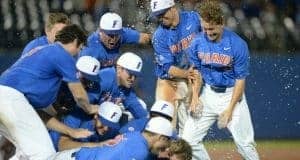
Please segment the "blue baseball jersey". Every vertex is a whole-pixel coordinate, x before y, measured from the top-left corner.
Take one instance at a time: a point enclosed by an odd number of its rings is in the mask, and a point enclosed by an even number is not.
[[[148,143],[141,133],[139,132],[130,132],[122,135],[122,137],[117,144],[113,145],[106,145],[102,147],[89,148],[85,147],[80,149],[79,151],[75,153],[75,159],[78,160],[131,160],[143,160],[147,158],[149,153],[149,149]]]
[[[146,117],[142,117],[144,118],[136,119],[130,121],[126,124],[120,128],[119,133],[124,134],[124,133],[137,131],[140,132],[144,131],[145,128],[147,123],[150,119],[151,118]],[[176,139],[178,138],[176,130],[175,129],[172,133],[171,139]]]
[[[117,104],[121,103],[124,105],[125,109],[131,112],[135,119],[145,117],[148,115],[147,111],[143,108],[141,104],[138,100],[136,95],[133,89],[131,88],[126,88],[118,85],[116,69],[113,67],[109,67],[107,68],[101,69],[99,74],[100,78],[100,98],[99,103],[101,103],[105,101],[110,101]]]
[[[148,121],[149,121],[149,118],[147,117],[142,117],[144,118],[136,119],[132,120],[128,122],[128,123],[123,126],[122,127],[119,131],[119,133],[123,134],[124,133],[136,131],[140,132],[144,130]]]
[[[103,135],[99,135],[96,129],[95,125],[95,121],[93,117],[93,116],[85,114],[83,110],[81,108],[77,107],[76,108],[72,113],[63,118],[63,123],[69,127],[72,128],[78,128],[86,129],[94,133],[94,134],[86,138],[82,138],[74,139],[75,141],[82,142],[99,142],[113,138],[118,134],[118,128],[109,128],[108,132],[107,132]],[[50,131],[50,135],[53,142],[55,148],[57,149],[58,148],[58,144],[61,134],[55,131]]]
[[[178,25],[174,28],[170,29],[160,25],[155,32],[152,38],[153,47],[155,52],[156,68],[156,76],[162,79],[169,79],[168,71],[171,66],[175,66],[183,69],[187,69],[190,65],[188,55],[186,52],[189,47],[192,40],[193,40],[197,33],[201,31],[200,20],[199,16],[196,12],[192,11],[188,12],[179,12],[180,20]]]
[[[87,47],[86,47],[80,52],[80,56],[84,56],[86,55],[94,57],[99,60],[101,64],[101,68],[110,67],[114,65],[120,53],[119,50],[122,44],[126,44],[135,43],[135,44],[139,43],[140,34],[138,31],[128,28],[124,28],[123,27],[121,35],[120,33],[120,39],[117,44],[115,48],[111,49],[106,48],[104,44],[101,42],[101,38],[99,34],[99,30],[91,34],[88,39]]]
[[[118,130],[116,129],[111,129],[106,134],[102,136],[98,135],[96,131],[95,130],[93,122],[91,116],[84,113],[84,111],[80,108],[75,103],[73,109],[72,107],[72,112],[65,117],[63,119],[63,123],[68,126],[72,128],[84,128],[94,132],[94,135],[91,136],[86,138],[78,139],[77,140],[77,141],[84,142],[96,142],[101,141],[112,138],[118,134]],[[58,150],[58,146],[61,135],[59,132],[53,130],[49,130],[49,133],[54,146],[56,150],[57,152]],[[62,101],[64,101],[64,99],[72,99],[73,101],[73,97],[69,89],[64,85],[62,85],[60,92],[64,92],[62,93],[67,94]],[[99,99],[95,99],[95,93],[91,93],[87,91],[89,99],[90,104],[96,104],[95,102]]]
[[[21,57],[8,69],[1,75],[0,80],[0,84],[11,87],[23,93],[31,105],[35,108],[43,108],[48,106],[54,102],[62,80],[66,82],[80,82],[76,75],[77,70],[76,70],[74,58],[58,43],[54,43],[54,44],[42,46],[37,47],[28,52]]]
[[[248,69],[249,63],[249,52],[248,47],[246,42],[235,33],[225,28],[221,39],[219,42],[211,42],[204,33],[200,33],[194,40],[191,45],[190,50],[190,60],[200,72],[205,82],[210,85],[217,86],[221,86],[230,87],[234,86],[236,79],[243,79],[250,74]]]
[[[39,37],[29,42],[25,47],[22,52],[22,56],[23,55],[28,52],[34,48],[36,48],[36,47],[50,44],[47,38],[47,36],[43,36]]]

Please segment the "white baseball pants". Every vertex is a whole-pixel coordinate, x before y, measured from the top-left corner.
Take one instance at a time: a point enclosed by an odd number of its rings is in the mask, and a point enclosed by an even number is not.
[[[187,85],[186,81],[182,80],[175,81],[171,80],[165,80],[159,79],[157,80],[156,93],[156,100],[165,100],[173,104],[175,108],[174,107],[173,124],[175,128],[177,124],[178,124],[179,130],[179,135],[181,134],[188,114],[187,109],[190,103],[192,93],[191,88]],[[178,119],[178,123],[177,122]]]
[[[12,88],[5,86],[0,85],[0,134],[2,135],[12,142],[15,146],[18,154],[22,152],[22,155],[16,155],[12,158],[22,157],[22,159],[26,159],[33,160],[44,160],[55,153],[55,150],[47,130],[41,119],[22,93]]]
[[[72,155],[76,152],[80,150],[80,148],[76,148],[74,149],[66,150],[59,152],[58,152],[47,159],[48,160],[75,160],[75,157],[73,156]]]
[[[227,88],[225,93],[217,93],[211,89],[209,85],[206,84],[203,88],[203,91],[200,98],[203,103],[203,110],[201,118],[195,119],[189,117],[185,124],[183,132],[182,138],[186,140],[191,144],[193,151],[193,160],[210,160],[209,156],[202,142],[207,133],[209,129],[217,119],[220,114],[224,111],[229,104],[233,93],[233,88]],[[258,160],[259,158],[258,154],[255,148],[254,133],[250,115],[248,107],[244,94],[241,101],[237,103],[233,112],[232,119],[227,127],[231,133],[238,150],[244,159],[249,160]]]

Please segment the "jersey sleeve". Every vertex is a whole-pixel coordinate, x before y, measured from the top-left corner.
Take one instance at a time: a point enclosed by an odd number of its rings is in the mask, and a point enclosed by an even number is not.
[[[63,120],[63,123],[68,126],[72,128],[79,128],[80,124],[81,124],[80,115],[79,115],[80,113],[77,113],[80,111],[77,111],[80,109],[75,110],[70,114],[66,116]],[[85,114],[86,113],[82,113],[81,114]]]
[[[61,53],[56,54],[52,63],[55,67],[57,74],[61,76],[63,80],[63,81],[68,82],[79,82],[79,80],[76,75],[77,71],[75,64],[75,60],[72,56],[67,53],[63,53],[59,52]]]
[[[90,56],[95,58],[99,60],[100,59],[99,55],[97,51],[98,51],[98,48],[91,46],[86,46],[88,47],[84,47],[79,54],[79,57],[84,56]]]
[[[199,32],[203,31],[202,30],[201,26],[201,22],[200,15],[199,16],[198,12],[193,11],[191,12],[192,14],[194,23],[198,26],[199,26]]]
[[[131,120],[133,121],[130,121],[124,125],[119,129],[119,133],[122,134],[126,133],[130,131],[129,128],[133,126],[134,126],[135,120]]]
[[[136,94],[132,91],[130,91],[130,92],[126,97],[123,103],[124,103],[124,105],[125,109],[129,110],[131,112],[135,119],[146,117],[148,116],[148,113],[146,109],[144,109],[138,100]]]
[[[160,31],[156,31],[154,35],[153,34],[152,42],[155,54],[155,59],[158,75],[161,78],[169,78],[169,76],[168,72],[170,68],[174,62],[174,58],[168,45],[168,41],[167,40],[166,35],[161,35],[161,29]]]
[[[200,72],[201,66],[201,62],[199,58],[198,57],[197,47],[199,43],[201,43],[199,39],[195,38],[192,42],[190,47],[187,51],[189,55],[189,60],[192,65]]]
[[[242,79],[247,78],[245,77],[249,75],[249,58],[250,60],[249,54],[249,50],[247,45],[245,41],[243,41],[238,45],[236,45],[240,48],[235,48],[234,52],[233,63],[233,69],[235,74],[235,78],[238,79]]]
[[[131,43],[138,44],[139,42],[140,37],[140,33],[137,31],[133,29],[127,28],[123,28],[122,37],[122,41],[123,45],[125,43],[129,44]]]
[[[22,52],[22,56],[23,55],[28,52],[35,47],[34,41],[32,41],[28,43],[25,47]]]

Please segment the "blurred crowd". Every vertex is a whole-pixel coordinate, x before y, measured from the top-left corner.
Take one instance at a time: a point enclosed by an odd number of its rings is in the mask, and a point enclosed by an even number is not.
[[[63,11],[69,15],[73,23],[81,25],[86,31],[91,32],[97,28],[100,16],[109,11],[113,11],[119,13],[122,17],[124,22],[124,26],[128,26],[142,31],[151,33],[154,29],[156,24],[149,20],[149,0],[25,0],[1,0],[0,7],[0,38],[0,49],[23,48],[26,42],[34,38],[43,34],[44,21],[50,11]],[[300,50],[300,0],[237,0],[233,1],[227,0],[223,0],[222,6],[226,14],[227,26],[241,35],[248,43],[251,50],[258,51],[270,51],[275,52],[288,53]],[[177,0],[178,7],[184,10],[193,10],[197,11],[198,6],[201,5],[201,0]]]

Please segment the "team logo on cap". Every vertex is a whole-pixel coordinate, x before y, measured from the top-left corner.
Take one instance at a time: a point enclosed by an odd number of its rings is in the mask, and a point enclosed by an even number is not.
[[[111,115],[111,119],[118,114],[116,113],[118,112],[113,112],[112,117]]]
[[[114,20],[113,23],[112,28],[115,28],[118,21],[116,20]]]
[[[139,69],[141,66],[141,62],[138,63],[136,68]]]
[[[156,9],[157,5],[157,3],[159,2],[155,1],[153,3],[153,9]]]
[[[161,107],[161,110],[166,109],[164,108],[168,108],[166,107],[169,105],[165,104]]]

